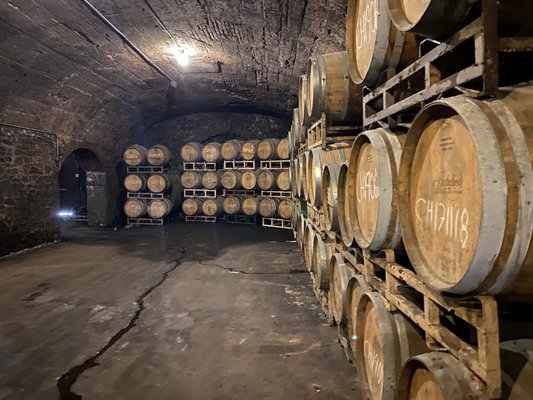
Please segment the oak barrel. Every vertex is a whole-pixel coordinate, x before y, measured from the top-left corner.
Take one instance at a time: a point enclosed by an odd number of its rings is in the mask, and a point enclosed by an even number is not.
[[[180,178],[181,183],[184,188],[189,189],[201,188],[203,185],[203,177],[202,173],[197,172],[193,171],[187,171],[183,172]]]
[[[202,205],[202,211],[204,215],[209,216],[216,216],[221,215],[224,211],[224,199],[220,196],[219,196],[214,199],[210,198],[211,199],[205,199]]]
[[[253,190],[256,188],[259,171],[257,170],[248,170],[250,171],[246,171],[242,172],[241,179],[241,185],[243,189],[248,190]]]
[[[437,101],[424,108],[415,119],[407,135],[400,167],[400,211],[402,232],[407,253],[414,267],[427,284],[438,290],[457,294],[478,293],[504,296],[507,301],[533,302],[533,252],[531,243],[533,220],[533,171],[531,162],[533,151],[533,120],[530,111],[533,107],[533,86],[525,86],[503,90],[495,100],[481,101],[461,96]]]
[[[222,155],[221,150],[222,144],[220,143],[215,142],[212,142],[205,144],[202,150],[202,157],[204,161],[209,162],[217,162],[221,160],[222,159]]]
[[[314,238],[316,234],[310,222],[306,220],[303,239],[304,244],[303,249],[307,267],[308,271],[312,273],[313,253]]]
[[[339,173],[342,166],[338,164],[331,164],[324,166],[322,177],[321,208],[323,212],[325,227],[327,231],[340,232],[338,200],[339,194],[338,195]]]
[[[347,183],[349,166],[349,162],[347,161],[342,163],[339,170],[337,190],[338,194],[337,200],[338,216],[339,229],[343,243],[348,247],[352,246],[354,239],[351,230],[351,225],[349,217],[349,209],[351,198],[347,189]]]
[[[168,164],[172,156],[170,150],[165,145],[157,144],[148,149],[147,153],[146,158],[149,164],[153,166],[160,166]]]
[[[147,181],[147,187],[150,192],[155,193],[162,193],[168,190],[172,187],[173,183],[172,177],[168,174],[164,173],[162,174],[158,174],[150,175]]]
[[[257,149],[260,142],[259,140],[251,140],[244,143],[241,150],[242,154],[242,158],[249,161],[254,159],[257,158]]]
[[[221,179],[222,180],[223,171],[218,170],[220,171],[208,171],[203,173],[202,180],[202,184],[204,188],[212,190],[215,189],[220,188],[222,185]]]
[[[259,212],[262,217],[268,218],[275,217],[277,213],[279,202],[280,204],[280,199],[277,198],[263,197],[260,199],[259,206]]]
[[[298,159],[301,183],[301,197],[302,197],[306,200],[308,200],[308,187],[307,183],[308,181],[307,177],[308,173],[307,167],[309,155],[309,152],[304,152],[306,153],[301,154]]]
[[[407,66],[418,58],[418,48],[414,34],[401,32],[392,23],[388,11],[387,0],[349,0],[346,21],[346,44],[349,69],[351,78],[355,83],[373,87],[377,86],[379,82],[386,80],[386,71],[394,72],[397,68]]]
[[[348,297],[348,301],[346,313],[346,325],[349,341],[349,346],[348,350],[352,357],[352,359],[355,359],[357,340],[356,332],[357,330],[357,313],[359,301],[362,295],[368,291],[368,288],[363,276],[356,273],[349,280],[347,289]],[[358,270],[363,270],[364,266],[362,265],[358,265]]]
[[[333,252],[333,242],[327,237],[324,241],[319,234],[315,234],[313,241],[311,263],[311,273],[313,274],[316,287],[322,290],[329,290],[329,268],[331,259]]]
[[[140,145],[135,144],[127,148],[123,153],[123,161],[129,166],[139,166],[144,164],[146,160],[147,149]]]
[[[299,131],[300,123],[299,108],[294,108],[293,111],[293,115],[290,132],[292,140],[291,141],[292,153],[297,148],[300,143],[300,136]]]
[[[289,220],[292,216],[293,208],[293,203],[291,199],[289,198],[284,198],[279,201],[277,208],[277,212],[280,218]]]
[[[257,155],[260,160],[267,160],[271,159],[276,158],[276,152],[277,146],[280,140],[273,138],[261,140],[257,147]]]
[[[224,160],[240,160],[242,157],[242,147],[245,142],[241,140],[234,139],[225,142],[222,146],[221,149],[222,156]]]
[[[133,174],[131,174],[126,176],[124,180],[124,185],[125,189],[129,192],[138,192],[144,190],[146,187],[146,180],[145,176],[141,175]]]
[[[193,162],[202,160],[202,154],[203,144],[196,142],[190,142],[181,147],[180,154],[182,159],[186,162]]]
[[[259,198],[255,197],[245,197],[242,202],[242,206],[243,214],[250,216],[251,216],[255,215],[259,213]]]
[[[298,108],[295,110],[298,110],[298,125],[307,125],[309,120],[309,116],[307,106],[307,89],[308,91],[307,75],[304,74],[299,76],[298,95]]]
[[[290,174],[289,170],[284,170],[280,172],[279,173],[276,178],[276,184],[280,191],[290,191],[291,189],[291,183]]]
[[[277,180],[279,173],[275,171],[267,170],[260,170],[258,174],[257,180],[257,184],[260,189],[264,191],[275,190],[277,189]]]
[[[284,139],[280,139],[276,146],[276,155],[278,159],[280,159],[284,160],[289,159],[290,155],[289,148],[289,142],[287,138],[282,138]]]
[[[362,121],[362,87],[354,83],[350,77],[347,53],[344,51],[342,52],[331,53],[310,58],[308,62],[307,71],[307,109],[308,115],[311,121],[317,121],[320,117],[323,111],[329,121],[349,121],[359,125]]]
[[[238,171],[234,170],[225,170],[222,175],[221,182],[223,187],[228,190],[233,190],[240,189],[241,187],[242,173]]]
[[[406,0],[388,0],[388,7],[390,16],[395,26],[401,31],[410,31],[419,35],[432,38],[446,38],[452,34],[458,28],[465,18],[472,2],[467,0],[424,0],[420,1]]]
[[[242,208],[243,196],[228,196],[224,198],[223,203],[223,208],[225,213],[231,215],[241,214]]]
[[[299,198],[301,194],[301,178],[299,168],[300,163],[298,158],[294,158],[296,159],[291,160],[291,166],[289,172],[289,186],[292,194],[294,198]]]
[[[357,138],[352,148],[348,172],[349,220],[351,224],[350,230],[360,248],[375,251],[385,248],[395,249],[401,241],[398,202],[398,178],[402,147],[399,139],[394,133],[382,128],[361,133]]]
[[[322,175],[324,166],[330,164],[341,164],[345,161],[349,160],[351,144],[346,143],[335,143],[337,144],[328,145],[326,150],[319,148],[315,148],[310,151],[307,156],[307,166],[306,170],[307,178],[307,199],[313,206],[320,206],[322,199]]]
[[[400,313],[390,313],[387,309],[381,295],[375,292],[365,292],[360,296],[357,308],[355,335],[357,339],[355,347],[355,359],[362,390],[364,394],[373,400],[394,400],[402,364],[413,356],[427,352],[425,340],[414,327],[411,322]]]
[[[156,219],[160,219],[164,218],[169,215],[172,210],[174,206],[171,200],[166,198],[160,199],[154,199],[149,202],[147,212],[150,217]]]
[[[202,213],[202,207],[204,200],[199,198],[185,198],[182,204],[182,211],[183,211],[185,215],[190,216],[197,215]]]
[[[348,290],[348,286],[351,278],[355,276],[354,270],[346,265],[344,259],[341,254],[337,253],[330,258],[329,273],[329,305],[335,321],[339,326],[345,326],[348,318],[349,312],[350,296],[351,294]]]
[[[125,213],[127,217],[132,218],[139,218],[143,216],[147,213],[147,201],[140,199],[128,199],[125,203],[123,208]]]

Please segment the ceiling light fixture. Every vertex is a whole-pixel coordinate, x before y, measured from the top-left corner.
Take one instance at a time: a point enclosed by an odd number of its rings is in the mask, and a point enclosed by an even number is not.
[[[197,55],[197,51],[193,48],[182,44],[181,45],[177,44],[173,44],[167,48],[167,53],[175,58],[179,65],[184,66],[188,65],[190,61],[190,57],[193,57]]]

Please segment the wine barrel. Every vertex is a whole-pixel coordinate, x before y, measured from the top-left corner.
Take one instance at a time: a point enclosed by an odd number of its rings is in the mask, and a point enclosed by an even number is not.
[[[291,219],[293,210],[293,204],[292,200],[288,198],[285,198],[280,200],[278,205],[277,208],[277,212],[280,218],[285,219]]]
[[[320,148],[315,148],[309,151],[307,158],[307,166],[306,170],[307,176],[307,200],[313,205],[319,207],[322,199],[322,174],[324,166],[328,164],[341,164],[349,159],[351,145],[347,143],[337,143],[329,146],[324,150]]]
[[[125,213],[127,217],[132,218],[139,218],[143,216],[147,213],[147,204],[145,200],[139,199],[128,199],[125,203],[123,208]]]
[[[260,160],[267,160],[272,159],[276,157],[276,152],[277,146],[280,140],[272,138],[268,139],[261,140],[257,147],[257,155]]]
[[[280,191],[290,191],[291,189],[291,183],[290,174],[289,170],[282,170],[278,175],[276,179],[276,184]]]
[[[314,282],[317,287],[322,290],[329,290],[329,268],[333,250],[333,242],[327,237],[324,241],[318,233],[314,237],[313,242],[311,264],[311,271],[314,277]]]
[[[385,248],[396,249],[401,239],[398,204],[398,177],[401,154],[401,143],[397,136],[389,130],[380,128],[361,133],[357,138],[352,148],[348,173],[349,219],[351,226],[350,230],[359,246],[363,249],[375,251]]]
[[[309,120],[309,116],[307,106],[307,92],[308,90],[307,75],[304,74],[299,76],[298,97],[298,108],[295,110],[298,110],[298,125],[307,125]]]
[[[300,143],[301,141],[300,134],[299,130],[301,125],[300,112],[299,108],[294,108],[293,111],[293,116],[291,126],[291,132],[293,139],[294,149],[296,149]]]
[[[262,217],[269,218],[276,216],[276,214],[278,210],[278,206],[280,202],[280,199],[276,198],[264,197],[260,199],[259,206],[259,212]]]
[[[349,218],[349,209],[351,198],[347,189],[347,183],[349,166],[349,162],[345,162],[341,164],[339,171],[337,190],[338,194],[337,201],[338,215],[339,229],[343,243],[348,247],[352,246],[354,239],[351,229],[351,224]]]
[[[127,148],[123,153],[123,161],[129,166],[139,166],[145,163],[146,159],[147,149],[144,147],[136,144]]]
[[[427,399],[448,400],[475,398],[480,398],[478,388],[473,387],[474,375],[463,364],[450,354],[439,352],[433,352],[414,357],[407,362],[402,369],[396,397],[399,400],[423,400]],[[502,391],[501,400],[517,400],[530,398],[533,391],[533,339],[520,339],[516,340],[500,343],[500,353],[502,380]]]
[[[204,173],[203,172],[202,180],[202,184],[204,188],[212,190],[215,189],[220,188],[222,185],[222,179],[223,171],[218,170],[220,171],[208,171]]]
[[[228,196],[224,198],[223,205],[224,212],[227,214],[232,215],[240,214],[242,210],[243,197],[239,196]]]
[[[533,302],[533,248],[532,244],[533,208],[533,171],[531,162],[533,151],[533,121],[529,111],[533,106],[533,86],[523,86],[502,91],[496,99],[483,102],[463,96],[436,101],[423,109],[414,120],[407,136],[400,166],[400,218],[405,247],[413,266],[427,284],[438,290],[459,294],[477,293],[502,296],[507,301]]]
[[[424,339],[417,331],[410,321],[400,313],[390,313],[387,309],[381,296],[375,292],[366,292],[361,295],[357,306],[356,325],[356,343],[355,360],[362,391],[369,398],[373,400],[394,400],[402,364],[412,357],[427,352],[427,348]]]
[[[171,151],[166,146],[159,144],[151,147],[147,152],[146,158],[149,164],[153,166],[160,166],[168,164],[171,158]]]
[[[129,192],[138,192],[144,190],[146,187],[146,180],[145,176],[141,175],[131,174],[126,176],[124,180],[124,185],[125,189]]]
[[[234,170],[225,170],[222,175],[221,182],[223,187],[228,190],[234,190],[239,189],[241,188],[242,174],[241,172]]]
[[[167,174],[163,173],[164,174],[158,174],[150,175],[147,181],[147,187],[150,192],[155,193],[162,193],[168,190],[172,187],[173,182],[171,176]]]
[[[241,181],[241,186],[246,190],[253,190],[256,188],[257,184],[257,179],[259,171],[253,171],[252,170],[248,171],[242,172]]]
[[[303,250],[304,248],[305,230],[307,222],[307,220],[303,214],[297,214],[298,219],[299,231],[299,235],[297,238],[297,245],[298,243],[300,249]]]
[[[338,193],[339,175],[341,165],[330,164],[325,166],[324,167],[322,176],[321,207],[323,214],[325,227],[327,231],[340,232],[338,199],[339,195]]]
[[[388,0],[388,7],[391,19],[395,26],[401,31],[410,31],[419,35],[436,39],[441,38],[446,38],[455,32],[465,18],[472,2],[467,0],[426,0],[422,1],[402,0]]]
[[[363,276],[356,273],[349,280],[347,289],[348,297],[348,301],[346,319],[346,325],[349,341],[349,345],[348,350],[352,357],[352,359],[355,359],[357,340],[356,332],[357,330],[357,314],[359,301],[362,295],[368,291],[368,288]],[[359,265],[359,270],[362,270],[363,266]]]
[[[291,164],[289,172],[289,186],[292,194],[294,198],[299,198],[300,196],[300,192],[301,184],[300,186],[301,179],[299,175],[299,163],[298,159],[293,159],[292,161],[291,159]]]
[[[295,239],[299,246],[300,240],[301,240],[299,236],[300,234],[300,219],[299,221],[300,216],[297,211],[296,204],[296,202],[292,202],[291,222],[291,226],[293,233],[293,235]]]
[[[185,198],[182,204],[182,211],[183,211],[185,215],[190,216],[201,214],[202,211],[202,207],[204,200],[199,198]]]
[[[274,171],[266,170],[260,170],[258,174],[257,180],[257,184],[261,190],[266,191],[273,190],[277,190],[277,180],[279,173]]]
[[[345,326],[349,315],[349,303],[351,293],[348,292],[348,285],[351,278],[355,276],[354,270],[346,265],[344,259],[340,253],[334,253],[330,260],[329,271],[329,305],[336,323],[340,326]]]
[[[308,177],[307,179],[308,172],[307,167],[309,154],[310,153],[306,152],[302,154],[301,154],[298,159],[299,165],[301,184],[301,197],[302,197],[306,200],[308,200],[308,185],[307,187]]]
[[[156,199],[150,201],[148,205],[148,215],[152,218],[156,219],[160,219],[164,218],[170,214],[174,206],[171,200],[166,198]]]
[[[182,159],[186,162],[191,162],[200,161],[202,158],[202,154],[203,144],[196,142],[191,142],[186,144],[181,148],[180,153]]]
[[[356,85],[350,78],[350,74],[348,62],[347,53],[342,51],[309,58],[307,69],[307,109],[308,115],[312,122],[320,118],[323,111],[329,121],[350,121],[359,125],[362,121],[362,86]]]
[[[418,58],[418,48],[414,34],[401,32],[391,22],[386,1],[366,0],[349,0],[346,21],[346,43],[348,63],[351,79],[356,83],[371,87],[375,87],[387,77],[383,75],[388,71],[394,71],[398,68],[406,67]]]
[[[282,160],[286,160],[290,158],[289,143],[288,138],[284,138],[280,140],[279,141],[276,146],[276,154],[277,158]]]
[[[217,162],[221,160],[222,158],[221,147],[222,147],[221,143],[214,142],[210,142],[210,143],[205,144],[202,150],[202,158],[207,162]]]
[[[245,197],[242,202],[242,206],[243,214],[250,216],[251,216],[255,215],[259,213],[259,198],[255,197]]]
[[[303,238],[304,243],[303,250],[307,268],[310,273],[313,274],[312,270],[313,266],[313,248],[315,235],[317,235],[313,228],[311,224],[306,220],[304,232],[304,240]]]
[[[224,211],[224,199],[220,196],[219,196],[214,199],[205,199],[202,205],[202,211],[204,215],[209,216],[216,216],[221,215]]]
[[[184,172],[183,172],[180,179],[181,183],[184,188],[189,189],[201,188],[203,185],[203,177],[202,173],[191,171],[186,171]]]
[[[222,156],[224,160],[238,160],[242,159],[242,146],[244,145],[244,141],[233,139],[234,140],[227,141],[222,145],[221,150]]]
[[[259,140],[251,140],[244,143],[241,150],[242,156],[243,159],[249,161],[254,159],[257,158],[257,152],[258,146],[260,142]]]

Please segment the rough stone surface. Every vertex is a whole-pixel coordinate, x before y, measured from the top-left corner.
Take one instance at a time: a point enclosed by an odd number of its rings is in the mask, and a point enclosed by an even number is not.
[[[54,214],[57,209],[58,191],[56,149],[56,142],[53,136],[40,135],[27,131],[14,129],[0,126],[0,256],[45,242],[50,242],[58,239],[59,233],[57,221]]]
[[[310,280],[300,252],[294,243],[287,243],[291,233],[259,228],[220,224],[172,224],[161,227],[118,231],[78,228],[65,232],[65,242],[0,261],[0,318],[2,325],[0,376],[0,399],[5,400],[143,399],[232,400],[268,399],[360,399],[354,368],[347,362],[337,341],[336,328],[328,327],[310,286]]]

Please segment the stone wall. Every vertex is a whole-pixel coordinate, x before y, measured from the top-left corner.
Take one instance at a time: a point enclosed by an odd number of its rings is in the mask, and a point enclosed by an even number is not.
[[[30,247],[59,239],[59,229],[57,219],[55,215],[58,205],[58,162],[56,158],[56,139],[51,135],[45,135],[21,129],[0,126],[0,256]]]

